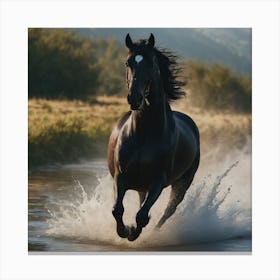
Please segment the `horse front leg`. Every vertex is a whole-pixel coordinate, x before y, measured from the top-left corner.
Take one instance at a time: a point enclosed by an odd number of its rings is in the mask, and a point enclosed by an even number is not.
[[[138,212],[136,216],[136,220],[137,226],[136,228],[130,228],[129,231],[128,239],[129,241],[133,241],[138,238],[141,232],[142,232],[142,228],[146,226],[148,223],[150,218],[149,213],[149,211],[160,195],[162,191],[163,187],[163,180],[161,179],[156,182],[152,185],[151,186],[146,199],[143,205]]]
[[[123,199],[126,191],[123,178],[119,173],[114,179],[114,184],[115,200],[115,204],[113,208],[112,213],[116,221],[117,225],[117,231],[118,235],[122,238],[127,238],[129,233],[129,232],[128,228],[124,225],[123,220],[124,207],[123,206]]]

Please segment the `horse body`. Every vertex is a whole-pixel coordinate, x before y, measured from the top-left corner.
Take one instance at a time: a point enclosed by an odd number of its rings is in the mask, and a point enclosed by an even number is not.
[[[149,211],[165,187],[172,185],[170,200],[164,213],[157,225],[159,228],[175,211],[177,206],[182,200],[192,181],[199,164],[200,153],[199,148],[199,134],[198,129],[192,119],[186,115],[171,110],[166,92],[162,75],[163,67],[161,67],[160,56],[156,56],[153,48],[154,40],[153,35],[148,42],[133,44],[128,36],[126,40],[127,45],[130,50],[130,58],[135,58],[136,63],[129,67],[129,90],[128,101],[133,109],[121,118],[111,134],[108,147],[108,163],[110,172],[114,180],[114,189],[116,202],[112,212],[117,222],[117,231],[120,237],[127,238],[132,241],[136,239],[149,221]],[[136,216],[137,227],[126,227],[123,222],[122,217],[124,210],[122,203],[125,193],[129,188],[139,192],[140,202],[141,207]]]
[[[189,117],[178,112],[170,112],[169,117],[173,119],[164,131],[158,131],[157,128],[152,126],[153,122],[149,122],[149,118],[146,119],[148,129],[142,134],[137,130],[133,132],[132,124],[135,117],[131,112],[127,112],[114,129],[110,139],[110,149],[108,155],[110,164],[109,169],[113,178],[116,172],[120,172],[125,176],[127,184],[127,188],[139,191],[147,191],[155,177],[162,176],[164,174],[166,179],[163,186],[164,187],[171,185],[174,181],[182,176],[192,167],[191,165],[198,153],[197,146],[197,131],[195,126],[188,125],[193,122]],[[139,122],[143,121],[142,118]]]

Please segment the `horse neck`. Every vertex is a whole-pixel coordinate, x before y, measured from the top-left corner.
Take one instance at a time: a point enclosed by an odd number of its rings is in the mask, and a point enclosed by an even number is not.
[[[160,134],[166,129],[168,124],[168,120],[170,117],[170,113],[171,109],[164,91],[161,80],[157,81],[153,81],[148,98],[149,104],[145,104],[143,109],[139,111],[133,111],[132,116],[132,127],[133,131],[136,131],[140,133],[143,131],[146,135],[147,132],[155,134],[159,133]]]

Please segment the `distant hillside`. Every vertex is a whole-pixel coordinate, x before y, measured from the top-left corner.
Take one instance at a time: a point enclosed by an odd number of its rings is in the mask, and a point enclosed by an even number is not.
[[[251,76],[252,63],[251,52],[252,46],[251,35],[251,29],[245,28],[89,28],[85,29],[75,29],[78,35],[94,38],[114,38],[122,45],[124,45],[124,39],[126,34],[129,33],[134,40],[141,38],[147,38],[151,32],[154,33],[156,40],[156,45],[160,47],[165,47],[173,51],[184,59],[190,59],[208,63],[217,62],[230,68],[239,73],[246,74]]]

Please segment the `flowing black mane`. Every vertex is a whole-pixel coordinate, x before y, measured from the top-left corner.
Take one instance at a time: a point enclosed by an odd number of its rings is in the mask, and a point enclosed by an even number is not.
[[[155,53],[158,60],[161,75],[163,83],[164,90],[167,96],[169,102],[171,102],[185,96],[185,92],[180,88],[186,84],[178,79],[181,69],[178,64],[177,60],[177,56],[169,50],[164,48],[160,48],[152,47]],[[134,48],[139,51],[142,52],[148,51],[147,50],[148,41],[144,39],[140,39],[134,44]]]
[[[185,92],[180,88],[186,84],[178,79],[181,69],[178,65],[177,61],[177,57],[170,51],[166,49],[162,49],[160,50],[156,48],[154,48],[158,61],[162,79],[163,83],[163,86],[169,102],[173,101],[185,96]]]

